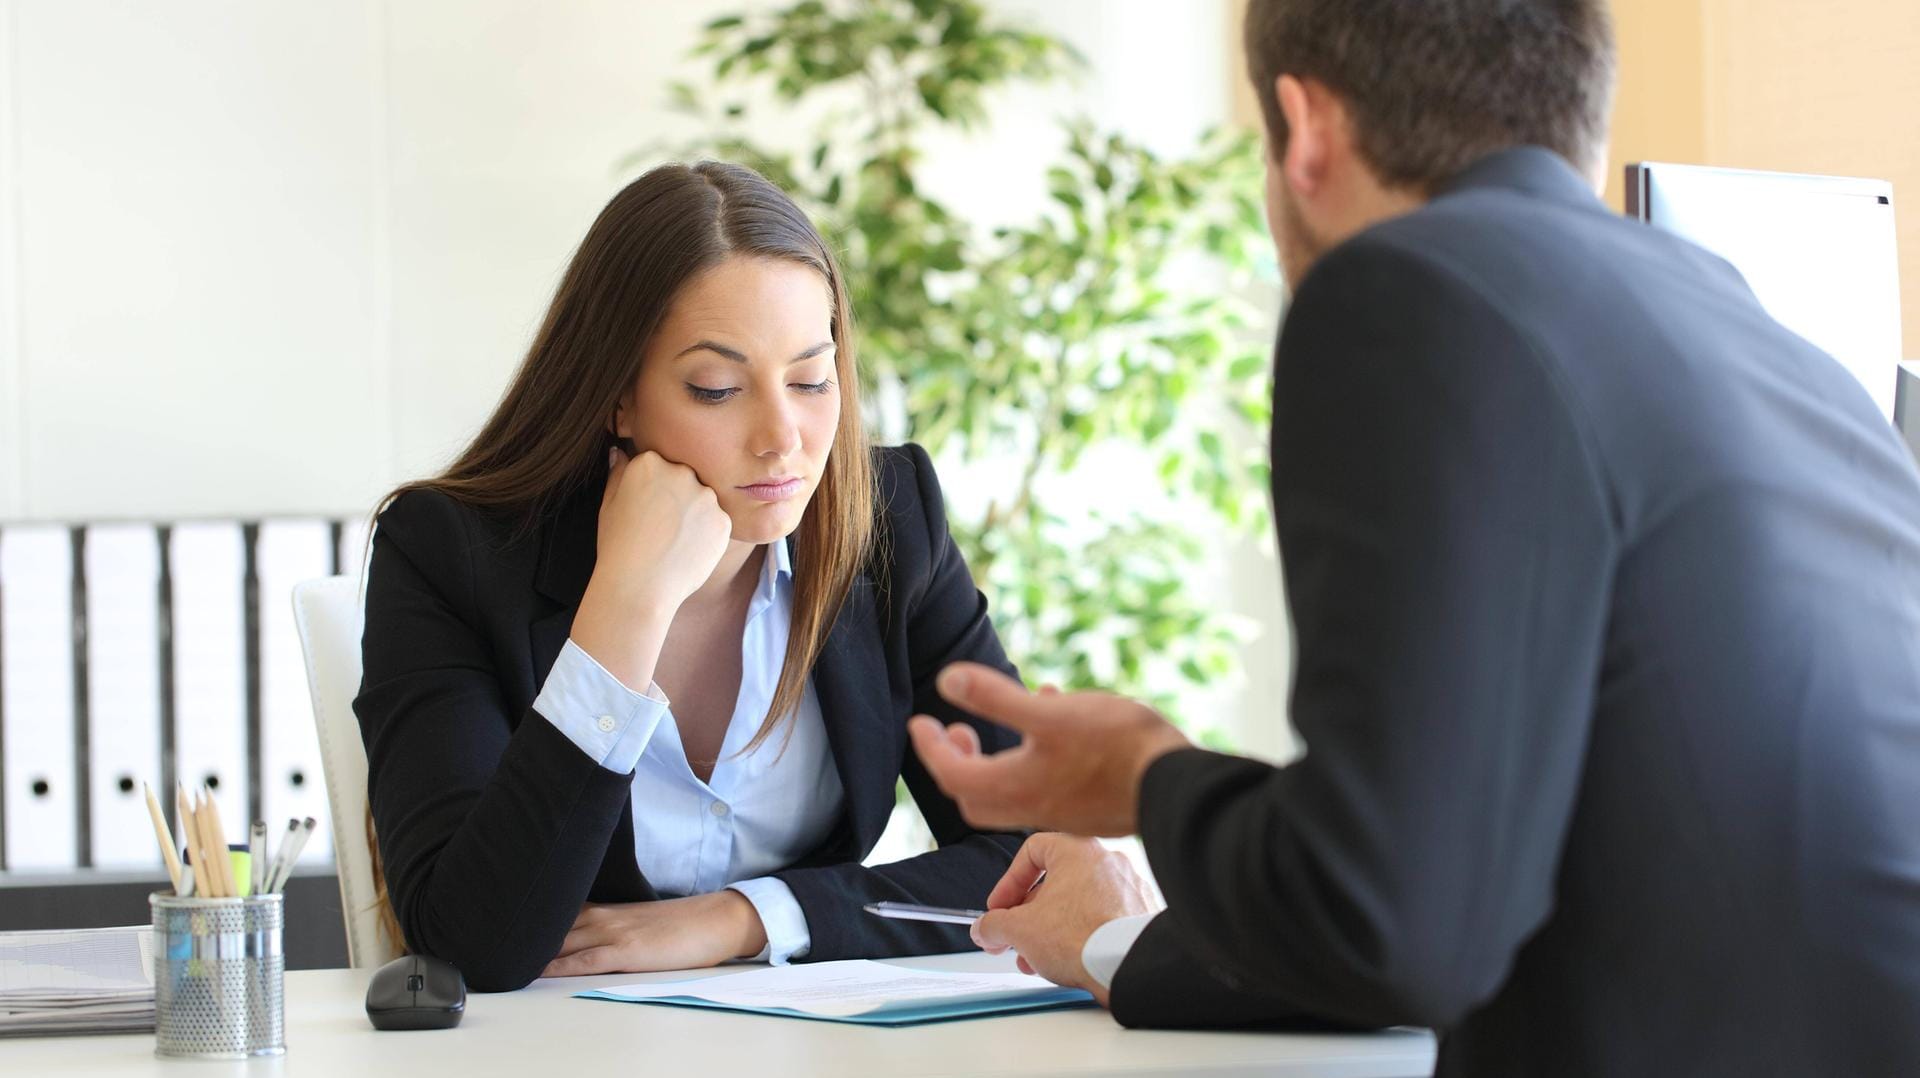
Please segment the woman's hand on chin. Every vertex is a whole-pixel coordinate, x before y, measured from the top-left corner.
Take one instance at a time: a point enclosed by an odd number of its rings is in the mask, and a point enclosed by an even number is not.
[[[703,485],[693,470],[650,451],[629,459],[614,448],[598,521],[595,567],[571,626],[570,639],[607,671],[634,692],[646,692],[671,622],[683,602],[709,579],[730,547],[731,523],[713,490]]]
[[[767,946],[765,932],[754,906],[738,891],[724,890],[715,893],[676,899],[620,904],[586,904],[564,941],[559,953],[542,972],[547,977],[705,968],[733,958],[751,958]]]

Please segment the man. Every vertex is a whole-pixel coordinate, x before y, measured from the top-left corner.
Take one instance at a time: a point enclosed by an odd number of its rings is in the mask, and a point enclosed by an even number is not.
[[[1292,714],[1307,753],[1284,769],[1194,749],[1147,707],[1102,694],[1034,695],[979,667],[950,667],[940,684],[950,701],[1024,732],[1022,747],[985,757],[966,733],[916,718],[912,735],[924,763],[976,824],[1141,837],[1168,907],[1154,916],[1126,865],[1088,840],[1036,835],[994,892],[975,938],[1058,982],[1088,987],[1125,1025],[1418,1024],[1440,1031],[1439,1072],[1450,1075],[1920,1075],[1920,476],[1892,431],[1843,368],[1770,320],[1729,265],[1681,241],[1610,214],[1596,198],[1614,56],[1603,0],[1252,0],[1245,39],[1267,123],[1269,216],[1295,295],[1276,349],[1272,495],[1298,648]]]

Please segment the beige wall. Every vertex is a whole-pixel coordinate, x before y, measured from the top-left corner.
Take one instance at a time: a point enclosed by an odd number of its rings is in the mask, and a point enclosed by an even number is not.
[[[1619,90],[1615,104],[1607,196],[1614,209],[1623,209],[1622,174],[1625,163],[1644,160],[1702,163],[1705,143],[1705,46],[1703,12],[1699,0],[1613,0],[1619,51]]]
[[[1906,358],[1920,359],[1920,109],[1920,3],[1908,0],[1613,0],[1621,51],[1621,80],[1615,115],[1611,200],[1619,206],[1619,167],[1633,160],[1666,160],[1730,167],[1874,177],[1893,182],[1899,230]]]
[[[1920,361],[1920,0],[1612,0],[1620,51],[1620,80],[1614,118],[1608,197],[1617,210],[1622,207],[1621,170],[1631,161],[1658,160],[1730,167],[1871,177],[1893,182],[1899,226],[1905,356]],[[1230,11],[1227,67],[1234,82],[1234,119],[1255,129],[1260,127],[1259,110],[1245,79],[1238,33],[1245,0],[1236,0]]]

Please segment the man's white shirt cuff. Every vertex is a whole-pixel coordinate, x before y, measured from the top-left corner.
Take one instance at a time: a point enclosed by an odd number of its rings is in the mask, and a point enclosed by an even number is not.
[[[768,940],[767,946],[751,961],[766,961],[773,965],[786,965],[791,959],[804,957],[810,948],[810,932],[802,909],[786,883],[774,877],[760,877],[733,883],[728,887],[746,897],[758,913]]]
[[[1137,938],[1157,913],[1147,913],[1114,919],[1103,924],[1092,933],[1083,946],[1082,961],[1087,973],[1104,989],[1110,989],[1114,977]]]
[[[669,713],[670,703],[657,685],[650,682],[646,694],[629,689],[571,640],[566,641],[532,707],[600,766],[619,774],[631,774],[663,717]]]

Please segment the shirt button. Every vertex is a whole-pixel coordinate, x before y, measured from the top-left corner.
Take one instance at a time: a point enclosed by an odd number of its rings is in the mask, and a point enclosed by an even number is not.
[[[616,727],[616,721],[610,716],[603,715],[598,718],[597,723],[599,730],[605,733],[610,733],[614,731]]]
[[[717,817],[723,817],[727,816],[730,810],[728,804],[718,801],[714,801],[710,806],[710,812]]]

